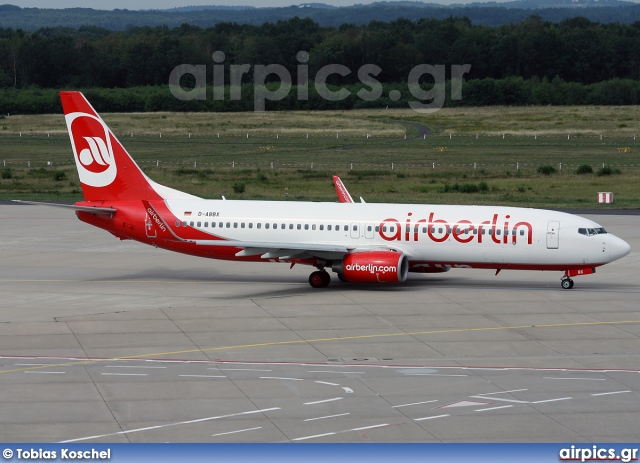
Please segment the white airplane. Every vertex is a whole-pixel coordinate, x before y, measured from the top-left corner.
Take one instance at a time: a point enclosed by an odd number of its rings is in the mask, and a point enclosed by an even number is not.
[[[260,262],[280,262],[309,265],[317,269],[309,277],[309,284],[316,289],[330,284],[329,268],[343,281],[374,283],[404,282],[409,273],[439,273],[454,268],[503,269],[526,270],[552,270],[562,272],[561,287],[567,289],[573,288],[572,276],[592,274],[597,267],[621,258],[630,252],[629,244],[606,231],[601,225],[579,216],[547,210],[493,206],[453,206],[443,205],[354,203],[344,187],[351,204],[304,202],[207,200],[158,184],[144,174],[83,95],[78,92],[60,92],[61,99],[84,198],[72,206],[80,220],[108,231],[120,239],[130,239],[168,250],[215,259]]]

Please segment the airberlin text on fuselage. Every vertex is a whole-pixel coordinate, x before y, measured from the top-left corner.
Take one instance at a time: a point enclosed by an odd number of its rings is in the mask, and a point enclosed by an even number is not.
[[[147,212],[152,219],[153,219],[156,224],[163,232],[167,230],[164,224],[160,219],[154,210],[150,207],[147,210]]]
[[[524,230],[527,237],[527,244],[532,244],[533,229],[529,222],[521,221],[510,225],[511,215],[506,215],[504,220],[499,222],[499,214],[494,214],[491,220],[486,220],[475,224],[469,220],[463,219],[453,224],[441,219],[436,219],[434,211],[430,213],[428,219],[424,218],[417,220],[412,220],[413,213],[409,212],[403,228],[400,221],[394,218],[387,218],[380,224],[379,231],[380,237],[387,241],[418,241],[423,227],[426,227],[427,235],[430,240],[436,242],[446,242],[450,237],[463,244],[475,241],[481,243],[485,241],[499,244],[516,243],[520,230]]]

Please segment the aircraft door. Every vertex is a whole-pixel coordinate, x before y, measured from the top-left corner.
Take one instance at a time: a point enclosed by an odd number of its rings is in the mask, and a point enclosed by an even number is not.
[[[558,249],[559,245],[559,222],[555,221],[549,221],[547,229],[547,249]]]
[[[364,235],[366,239],[373,239],[374,235],[375,227],[373,223],[367,223],[365,226],[364,231]]]
[[[356,239],[360,238],[360,224],[358,223],[351,223],[350,228],[351,238]]]
[[[149,238],[156,238],[157,236],[157,232],[155,228],[155,226],[147,211],[145,219],[145,224],[146,236]]]

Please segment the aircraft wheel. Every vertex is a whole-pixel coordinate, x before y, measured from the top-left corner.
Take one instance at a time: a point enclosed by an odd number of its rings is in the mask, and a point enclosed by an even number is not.
[[[569,278],[566,278],[561,281],[561,285],[563,289],[572,289],[574,285],[574,284],[573,280]]]
[[[328,286],[330,282],[330,275],[325,271],[316,271],[311,273],[309,277],[309,284],[314,288],[322,288]]]

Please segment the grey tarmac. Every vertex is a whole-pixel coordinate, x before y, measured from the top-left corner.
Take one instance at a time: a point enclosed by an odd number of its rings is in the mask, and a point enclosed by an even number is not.
[[[311,289],[307,282],[309,268],[284,264],[252,264],[209,260],[176,254],[116,238],[77,220],[72,212],[48,207],[0,204],[0,435],[4,441],[43,442],[637,442],[640,417],[640,218],[638,214],[588,215],[633,246],[631,255],[597,270],[597,274],[575,278],[574,290],[561,290],[558,272],[492,271],[456,269],[441,275],[412,275],[406,284],[379,286],[344,284],[334,278],[328,289]]]

